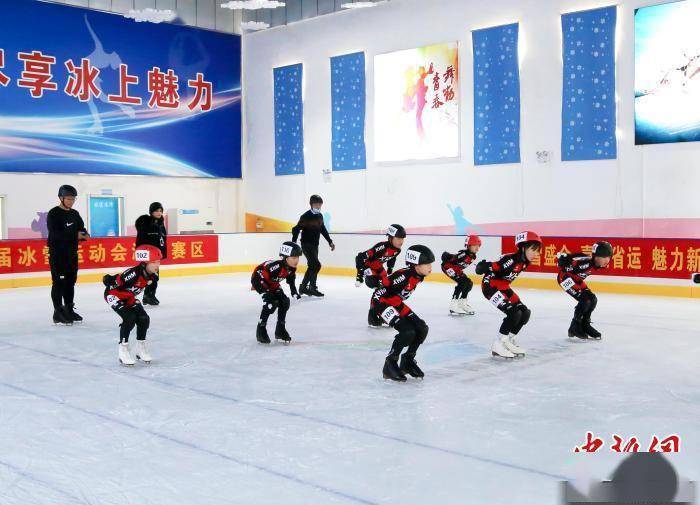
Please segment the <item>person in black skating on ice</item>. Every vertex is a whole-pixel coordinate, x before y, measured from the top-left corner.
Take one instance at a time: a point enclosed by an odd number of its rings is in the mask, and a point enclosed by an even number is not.
[[[357,272],[355,285],[359,287],[363,282],[369,287],[375,289],[381,286],[390,286],[389,277],[393,271],[397,258],[406,237],[406,232],[403,226],[396,224],[391,224],[387,230],[387,240],[376,244],[372,248],[357,255],[355,260]],[[368,325],[372,328],[382,328],[382,321],[370,306],[368,317]]]
[[[269,260],[257,266],[254,271],[251,278],[252,289],[262,296],[263,305],[256,331],[257,342],[264,344],[270,344],[270,340],[266,327],[269,316],[277,311],[277,323],[275,331],[275,338],[289,344],[291,338],[286,328],[286,315],[290,305],[290,300],[284,293],[280,285],[282,280],[285,279],[290,288],[291,295],[296,298],[301,298],[295,286],[296,270],[302,251],[301,247],[293,242],[284,242],[280,248],[280,260]]]
[[[408,267],[396,271],[389,276],[389,285],[378,288],[374,293],[372,299],[372,309],[383,321],[398,331],[383,367],[383,377],[394,381],[405,382],[407,374],[415,378],[423,378],[424,374],[415,360],[416,353],[420,345],[425,341],[429,329],[426,323],[404,303],[412,294],[417,287],[432,270],[432,264],[435,260],[434,254],[428,247],[421,245],[413,245],[406,250],[405,260]],[[407,346],[406,353],[401,354]]]
[[[608,267],[613,251],[612,245],[606,241],[599,241],[594,244],[590,256],[581,252],[569,254],[559,254],[558,259],[559,272],[556,280],[562,288],[578,302],[574,311],[574,316],[568,331],[568,336],[583,339],[601,339],[601,333],[591,326],[591,315],[597,304],[597,297],[588,287],[585,280],[588,276]]]
[[[476,258],[482,242],[478,235],[471,235],[466,237],[464,248],[455,254],[444,252],[441,257],[442,262],[441,267],[443,272],[451,279],[457,283],[455,287],[449,309],[450,315],[474,315],[475,313],[471,306],[467,302],[467,297],[474,284],[465,272],[467,268]]]
[[[129,346],[129,337],[133,327],[137,328],[137,337],[135,357],[145,363],[150,363],[152,359],[146,344],[147,331],[150,325],[150,319],[137,297],[150,283],[157,282],[160,263],[162,256],[160,249],[150,245],[142,245],[137,247],[134,254],[135,261],[139,262],[137,266],[132,267],[117,275],[105,275],[102,282],[105,286],[104,299],[109,305],[121,318],[119,348],[118,357],[121,365],[132,366],[136,363]]]
[[[515,242],[517,249],[516,253],[504,254],[497,262],[480,261],[476,267],[476,274],[484,276],[482,282],[482,291],[484,295],[494,306],[505,314],[500,331],[492,346],[492,355],[507,358],[521,357],[525,356],[525,350],[518,345],[516,339],[517,334],[530,319],[531,312],[522,302],[519,297],[511,288],[511,284],[530,264],[535,259],[539,256],[542,245],[542,241],[536,233],[530,231],[526,231],[516,235]]]
[[[313,194],[310,198],[310,210],[301,215],[297,224],[292,230],[292,241],[296,243],[301,232],[301,248],[303,253],[307,260],[307,270],[304,276],[299,290],[300,294],[321,297],[325,295],[317,289],[317,280],[318,274],[321,268],[321,264],[318,258],[320,235],[324,237],[329,244],[331,251],[335,251],[335,246],[325,226],[321,212],[323,201],[321,197]]]
[[[71,325],[75,322],[80,322],[84,319],[75,312],[74,293],[78,270],[78,242],[87,240],[89,236],[80,214],[73,208],[77,195],[77,191],[73,186],[64,185],[59,188],[58,194],[60,204],[49,211],[47,217],[49,261],[52,279],[51,296],[54,308],[53,319],[54,324]]]
[[[162,259],[167,259],[167,231],[164,223],[162,203],[156,202],[152,202],[149,208],[149,214],[140,216],[136,221],[135,225],[137,230],[136,246],[145,245],[151,245],[159,249],[162,255]],[[158,284],[158,280],[156,280],[145,287],[143,298],[143,305],[159,305],[160,301],[156,297],[156,291]]]

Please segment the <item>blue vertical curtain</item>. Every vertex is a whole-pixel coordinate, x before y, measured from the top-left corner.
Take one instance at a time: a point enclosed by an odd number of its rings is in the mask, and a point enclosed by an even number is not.
[[[517,45],[518,45],[518,23],[478,30],[472,32],[474,59],[474,161],[475,165],[514,163],[520,162],[520,88]]]
[[[332,129],[332,170],[353,170],[366,168],[365,129],[365,109],[366,105],[365,86],[365,56],[363,52],[359,52],[331,58]]]
[[[275,175],[304,174],[303,110],[302,97],[302,63],[283,67],[274,68],[274,105],[275,127]]]
[[[617,157],[616,138],[615,76],[615,44],[616,6],[562,15],[563,53],[562,152],[562,161],[613,159]]]

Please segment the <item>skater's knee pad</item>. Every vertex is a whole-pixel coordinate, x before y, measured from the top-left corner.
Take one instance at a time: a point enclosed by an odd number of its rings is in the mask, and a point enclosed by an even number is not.
[[[531,316],[531,311],[525,305],[521,305],[520,308],[521,318],[520,322],[520,326],[523,326],[528,323],[529,320]]]
[[[290,305],[290,299],[286,296],[282,295],[284,296],[279,300],[279,307],[281,311],[285,311],[289,309]]]
[[[590,295],[589,294],[590,303],[589,312],[591,312],[596,308],[597,304],[597,296],[593,293],[589,291]]]
[[[416,337],[417,342],[421,344],[425,341],[429,331],[428,325],[422,320],[418,320],[414,325]]]
[[[150,324],[150,319],[149,315],[145,312],[142,312],[137,316],[136,323],[139,328],[148,328]]]
[[[513,306],[508,308],[506,312],[506,316],[504,320],[504,326],[502,326],[502,329],[507,329],[509,333],[510,333],[518,329],[521,323],[523,316],[523,312],[517,306]]]
[[[398,333],[395,338],[398,343],[405,347],[413,343],[416,338],[416,331],[412,328],[406,328]]]
[[[122,328],[126,328],[131,329],[137,324],[138,314],[134,310],[130,309],[126,309],[120,314],[122,317],[122,325],[121,323]]]

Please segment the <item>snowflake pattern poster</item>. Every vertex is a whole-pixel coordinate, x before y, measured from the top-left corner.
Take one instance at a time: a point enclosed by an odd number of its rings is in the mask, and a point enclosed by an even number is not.
[[[375,56],[374,65],[375,89],[375,162],[389,162],[459,157],[459,88],[458,43],[452,42],[384,54]]]

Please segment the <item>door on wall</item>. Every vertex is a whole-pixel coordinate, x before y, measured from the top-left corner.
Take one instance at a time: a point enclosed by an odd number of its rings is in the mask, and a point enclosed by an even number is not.
[[[118,236],[123,235],[123,197],[109,196],[90,196],[88,210],[88,224],[90,236],[99,237]]]

